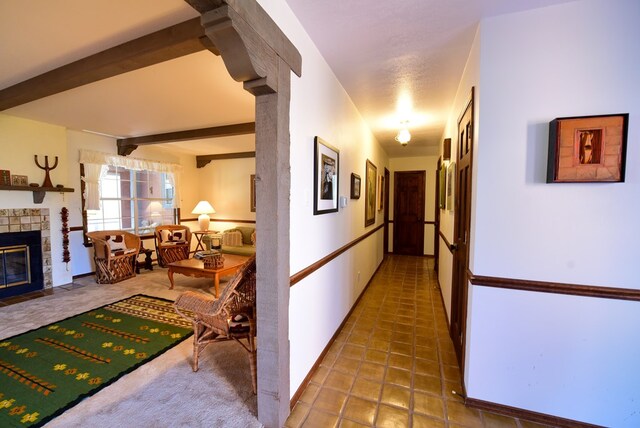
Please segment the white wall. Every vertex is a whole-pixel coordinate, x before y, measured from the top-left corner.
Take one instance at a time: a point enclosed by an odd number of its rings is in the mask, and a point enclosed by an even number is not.
[[[57,155],[59,165],[49,173],[53,185],[62,184],[66,187],[75,187],[67,178],[68,161],[66,147],[65,128],[14,117],[4,114],[0,114],[0,146],[2,150],[0,157],[0,169],[10,170],[11,174],[22,175],[27,175],[29,183],[43,184],[45,172],[37,167],[34,160],[34,155],[38,155],[39,163],[43,165],[45,155],[49,156],[49,165],[53,166]],[[69,207],[70,200],[80,191],[77,186],[74,193],[63,193],[47,192],[41,204],[34,204],[32,192],[24,191],[0,191],[0,208],[50,208],[50,220],[52,271],[53,287],[71,282],[71,263],[68,268],[62,261],[62,235],[61,231],[62,225],[60,213],[62,207]]]
[[[452,138],[450,161],[443,161],[443,166],[449,166],[450,162],[455,162],[458,153],[457,144],[458,119],[463,112],[469,100],[473,87],[475,100],[474,111],[474,120],[475,125],[473,138],[474,146],[472,173],[472,213],[470,237],[470,242],[474,242],[475,228],[475,222],[474,207],[477,202],[476,188],[475,183],[477,175],[477,159],[483,156],[479,149],[478,130],[480,107],[480,34],[478,29],[471,48],[445,127],[441,141],[447,138]],[[453,256],[442,237],[439,237],[439,261],[438,278],[448,319],[450,320],[451,308]],[[440,209],[440,230],[450,243],[454,244],[454,210]]]
[[[640,45],[640,3],[635,0],[587,0],[484,20],[481,27],[481,90],[479,136],[472,272],[480,275],[629,288],[638,288],[636,246],[640,233],[637,213],[640,209],[640,176],[637,165],[640,130],[637,119],[640,109]],[[640,374],[636,366],[640,356],[639,303],[614,300],[473,287],[469,304],[467,391],[470,397],[605,426],[639,426]],[[549,121],[557,117],[617,113],[630,113],[626,183],[592,184],[545,184]]]
[[[377,212],[375,226],[364,227],[364,196],[357,200],[348,199],[348,206],[335,213],[313,216],[313,174],[314,136],[319,136],[340,150],[339,183],[339,195],[349,198],[350,174],[355,171],[364,180],[366,159],[372,160],[379,172],[388,166],[387,156],[375,139],[337,79],[285,2],[281,0],[261,0],[260,3],[302,54],[302,78],[292,75],[291,102],[291,211],[290,215],[291,255],[291,274],[298,272],[382,223],[381,212]],[[375,234],[291,288],[289,321],[290,355],[290,393],[294,393],[382,260],[382,229]]]
[[[435,198],[436,192],[435,183],[437,171],[437,166],[438,156],[423,156],[419,157],[413,157],[391,158],[389,161],[390,176],[389,191],[389,219],[394,220],[394,206],[395,172],[402,171],[426,171],[425,188],[425,205],[424,220],[433,222],[435,219]],[[423,255],[434,255],[434,241],[435,225],[431,224],[424,224],[424,242]],[[389,228],[389,251],[393,253],[393,223]]]

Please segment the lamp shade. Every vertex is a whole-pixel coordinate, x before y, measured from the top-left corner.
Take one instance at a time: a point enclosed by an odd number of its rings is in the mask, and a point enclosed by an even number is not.
[[[206,214],[215,213],[215,210],[208,201],[200,201],[192,211],[192,214]]]
[[[208,214],[216,212],[209,202],[205,201],[200,201],[193,210],[191,214],[200,214],[198,218],[199,226],[201,231],[208,231],[209,229],[210,219]]]

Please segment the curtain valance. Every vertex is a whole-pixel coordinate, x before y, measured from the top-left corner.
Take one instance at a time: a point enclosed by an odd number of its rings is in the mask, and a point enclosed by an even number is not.
[[[165,173],[178,173],[182,171],[182,166],[178,164],[134,158],[95,151],[87,150],[80,150],[80,163],[87,164],[93,164],[115,166],[121,167],[132,170],[144,170]]]

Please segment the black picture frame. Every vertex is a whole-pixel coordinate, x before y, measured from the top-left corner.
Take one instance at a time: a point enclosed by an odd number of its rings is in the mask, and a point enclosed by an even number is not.
[[[339,175],[339,150],[317,136],[314,139],[314,215],[326,214],[338,211]]]
[[[361,178],[358,174],[352,173],[351,172],[351,176],[350,197],[352,199],[358,199],[360,198],[361,188]]]
[[[547,166],[547,183],[579,183],[602,182],[625,182],[626,153],[629,113],[615,114],[556,118],[549,123],[549,148]]]

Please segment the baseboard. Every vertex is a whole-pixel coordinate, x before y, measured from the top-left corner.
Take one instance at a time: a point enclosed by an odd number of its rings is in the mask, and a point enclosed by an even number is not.
[[[464,404],[469,407],[498,414],[556,427],[569,428],[598,428],[600,426],[541,413],[491,402],[481,400],[467,397]]]
[[[378,272],[384,261],[384,258],[378,266],[347,314],[321,353],[296,391],[293,395],[290,401],[290,409],[292,410],[317,370],[328,351],[335,341],[335,340],[340,333],[359,302],[371,283],[373,279]]]

